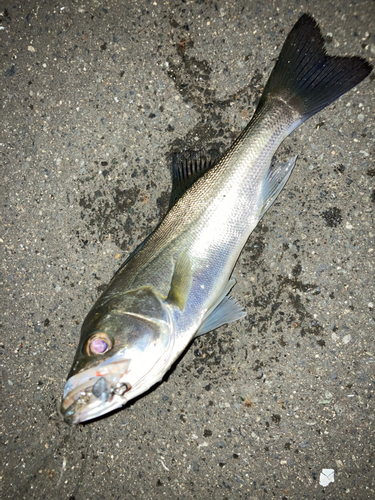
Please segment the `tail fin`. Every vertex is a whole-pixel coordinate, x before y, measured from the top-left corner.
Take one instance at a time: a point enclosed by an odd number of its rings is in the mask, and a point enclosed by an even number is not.
[[[324,41],[316,21],[309,14],[304,14],[297,22],[289,34],[283,46],[278,59],[266,85],[257,109],[257,113],[270,98],[281,98],[300,113],[301,119],[296,126],[304,121],[330,104],[359,83],[372,72],[372,67],[366,60],[360,57],[334,57],[327,55],[324,45]]]

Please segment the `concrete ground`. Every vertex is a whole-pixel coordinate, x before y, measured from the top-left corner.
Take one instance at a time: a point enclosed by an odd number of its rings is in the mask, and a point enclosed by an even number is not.
[[[373,1],[220,1],[32,1],[5,2],[1,6],[1,247],[2,257],[1,402],[1,499],[109,499],[249,499],[375,499],[374,447],[375,332],[374,303],[375,102],[374,75],[298,129],[281,147],[276,158],[282,162],[298,154],[297,165],[283,193],[247,242],[234,273],[238,281],[233,293],[248,311],[247,318],[196,339],[162,384],[122,410],[90,424],[68,427],[59,410],[63,388],[79,338],[80,326],[96,297],[128,254],[158,223],[169,205],[171,152],[187,149],[224,151],[250,118],[287,33],[301,14],[309,11],[320,24],[330,54],[361,55],[375,63],[375,10]],[[334,469],[334,482],[325,487],[320,484],[321,469]]]

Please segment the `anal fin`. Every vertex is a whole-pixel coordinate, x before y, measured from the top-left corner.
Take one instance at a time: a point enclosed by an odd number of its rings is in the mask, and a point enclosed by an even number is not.
[[[298,156],[295,156],[289,160],[289,161],[274,168],[270,168],[265,178],[264,178],[261,195],[262,199],[260,218],[261,219],[276,199],[279,194],[284,187],[295,165],[296,160]]]

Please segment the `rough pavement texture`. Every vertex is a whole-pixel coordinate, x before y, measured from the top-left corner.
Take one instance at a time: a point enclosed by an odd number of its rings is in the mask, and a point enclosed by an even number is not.
[[[283,192],[247,243],[235,271],[238,282],[233,293],[247,308],[247,318],[195,340],[164,382],[122,410],[91,424],[69,427],[59,412],[60,399],[79,337],[80,326],[91,305],[125,257],[158,223],[168,207],[171,153],[185,148],[224,151],[250,118],[287,33],[303,12],[309,12],[317,18],[331,54],[361,55],[375,62],[375,13],[373,1],[224,1],[28,1],[1,3],[1,192],[2,312],[1,365],[2,372],[1,469],[2,499],[227,499],[375,499],[374,441],[374,247],[375,168],[374,163],[374,75],[301,127],[281,147],[276,157],[283,162],[298,153],[297,167]],[[334,482],[323,488],[318,482],[323,468],[334,469]]]

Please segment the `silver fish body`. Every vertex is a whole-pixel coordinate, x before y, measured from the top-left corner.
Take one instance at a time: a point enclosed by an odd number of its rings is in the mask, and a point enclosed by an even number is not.
[[[270,168],[272,158],[283,139],[304,121],[358,83],[372,70],[362,58],[333,58],[326,55],[319,29],[311,17],[304,14],[290,33],[264,91],[261,101],[252,120],[216,165],[204,172],[178,200],[155,231],[115,275],[108,287],[92,308],[83,324],[80,342],[64,391],[62,410],[67,422],[77,423],[105,414],[144,392],[160,380],[194,337],[245,315],[244,311],[228,294],[235,283],[231,275],[239,255],[249,236],[285,184],[294,166],[295,158],[276,168]],[[309,45],[305,41],[312,38]]]

